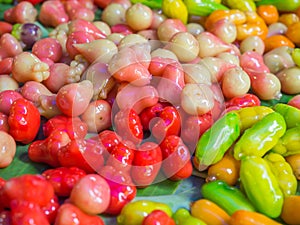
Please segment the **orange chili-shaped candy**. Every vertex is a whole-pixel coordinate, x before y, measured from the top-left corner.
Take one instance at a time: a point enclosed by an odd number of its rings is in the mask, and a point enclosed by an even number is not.
[[[286,25],[287,26],[289,26],[293,24],[294,23],[299,22],[299,16],[295,13],[283,13],[285,14],[281,14],[279,17],[278,22],[280,22]]]
[[[208,225],[228,225],[229,223],[230,217],[223,209],[213,202],[207,199],[200,199],[193,202],[191,204],[191,215],[201,220],[207,224]]]
[[[287,46],[293,48],[295,47],[295,45],[290,39],[283,35],[279,34],[277,35],[273,35],[264,39],[265,48],[265,52],[267,52],[276,48],[283,46]]]
[[[257,12],[260,17],[264,20],[267,25],[269,25],[278,21],[279,17],[279,13],[277,9],[274,5],[261,5],[257,7]]]
[[[206,179],[207,182],[214,180],[222,180],[229,184],[230,185],[235,185],[237,182],[239,177],[240,161],[235,159],[230,151],[227,151],[226,153],[221,160],[216,163],[212,165],[208,168],[208,175]]]
[[[205,27],[208,31],[213,28],[215,23],[218,21],[225,19],[228,20],[236,25],[242,24],[246,22],[246,16],[244,12],[240,10],[236,9],[230,9],[228,10],[216,10],[211,13],[207,18],[205,21]]]
[[[300,31],[299,33],[300,27],[300,21],[295,23],[294,23],[289,26],[288,27],[288,28],[285,34],[295,45],[300,46]]]
[[[300,153],[291,155],[285,157],[286,161],[290,164],[291,167],[295,176],[296,176],[297,180],[300,180]]]
[[[236,210],[231,216],[229,223],[231,225],[274,225],[279,225],[281,224],[274,220],[273,220],[270,218],[261,213],[256,212],[252,211],[242,210]]]
[[[268,32],[268,28],[266,23],[265,22],[256,12],[252,12],[248,11],[249,12],[245,12],[246,18],[246,22],[242,24],[238,24],[237,27],[237,40],[241,41],[250,36],[259,36],[263,41],[267,36]]]
[[[292,196],[287,196],[284,200],[281,216],[280,216],[283,220],[286,223],[290,225],[296,225],[300,224],[300,216],[299,212],[300,204],[300,196],[296,195],[290,195]]]

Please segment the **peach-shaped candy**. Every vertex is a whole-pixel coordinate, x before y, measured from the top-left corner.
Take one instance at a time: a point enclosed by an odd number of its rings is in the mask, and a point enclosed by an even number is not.
[[[0,168],[4,168],[11,164],[11,162],[12,162],[16,152],[16,143],[14,139],[11,135],[6,132],[2,131],[0,131]]]
[[[88,43],[78,44],[74,44],[74,46],[78,51],[81,55],[91,63],[95,61],[96,60],[99,62],[105,63],[109,63],[109,62],[113,56],[114,55],[118,52],[118,49],[115,43],[108,39],[98,39]]]
[[[186,63],[188,64],[183,64],[182,67],[184,71],[184,79],[186,83],[203,83],[209,85],[211,85],[211,76],[209,70],[203,65],[198,63],[196,64],[192,64]]]
[[[148,30],[143,30],[138,32],[138,34],[144,37],[149,40],[158,40],[158,38],[156,30],[152,29],[146,29]]]
[[[4,20],[13,24],[16,23],[30,23],[35,22],[37,17],[38,13],[37,9],[33,6],[33,4],[28,1],[22,1],[13,7],[8,9],[4,12]]]
[[[32,48],[32,53],[36,55],[39,59],[47,58],[51,59],[54,62],[58,62],[62,56],[63,52],[61,51],[63,51],[62,47],[60,43],[57,39],[49,37],[50,38],[44,38],[39,40],[35,42]]]
[[[181,105],[184,111],[189,114],[192,115],[201,115],[209,112],[214,106],[214,96],[210,86],[209,86],[205,84],[187,84],[183,89],[181,95]]]
[[[13,57],[19,54],[24,51],[23,50],[22,47],[20,43],[15,37],[8,33],[4,34],[3,34],[0,39],[0,61],[8,57]]]
[[[170,19],[166,19],[160,23],[160,24],[157,28],[157,33],[159,40],[164,41],[169,41],[172,37],[172,36],[178,32],[186,32],[187,30],[186,26],[185,25],[181,20],[177,19],[173,19],[169,18]]]
[[[18,82],[13,78],[9,75],[5,74],[4,75],[0,75],[0,92],[7,90],[16,90],[19,86]]]
[[[231,48],[231,46],[226,43],[220,39],[220,38],[209,32],[201,32],[200,34],[196,36],[197,41],[198,39],[199,45],[199,55],[202,59],[204,57],[215,56],[221,53],[222,52],[229,51]]]
[[[275,75],[271,73],[264,73],[266,74],[262,74],[259,76],[255,77],[255,79],[251,79],[251,87],[253,91],[260,99],[265,100],[280,99],[282,95],[281,91],[282,89],[281,84],[279,78]]]
[[[198,57],[199,51],[199,45],[198,41],[195,37],[195,36],[188,32],[179,32],[175,34],[174,34],[170,40],[167,44],[165,48],[175,53],[179,61],[185,63],[190,62],[194,60]]]
[[[41,82],[49,77],[50,73],[49,72],[49,65],[41,61],[38,57],[33,54],[29,52],[23,52],[18,55],[14,57],[14,59],[12,67],[12,77],[17,81],[23,83],[31,80]]]
[[[15,90],[5,90],[0,92],[0,112],[5,113],[3,114],[9,115],[9,112],[12,104],[16,99],[23,98],[23,97],[20,93]],[[1,83],[1,79],[0,81]]]
[[[92,102],[91,102],[85,111],[81,116],[82,121],[83,121],[87,124],[89,133],[90,132],[99,133],[99,132],[109,128],[111,125],[111,106],[107,101],[103,100],[97,100]]]
[[[120,109],[131,108],[132,108],[139,114],[144,108],[153,106],[157,103],[159,98],[157,90],[153,86],[149,85],[146,85],[141,87],[135,86],[129,83],[129,84],[122,88],[118,93],[116,97],[116,101]],[[126,99],[126,101],[123,100]]]
[[[53,0],[51,1],[44,1],[41,6],[39,16],[39,21],[45,26],[57,27],[60,24],[66,23],[69,21],[69,17],[64,8],[64,7],[63,3],[59,0]]]
[[[59,89],[56,98],[57,105],[62,112],[63,113],[68,116],[72,116],[73,117],[81,115],[87,108],[93,96],[93,85],[91,81],[87,80],[83,80],[82,82],[76,83],[68,84]]]
[[[223,74],[228,69],[236,67],[236,65],[226,61],[226,60],[220,58],[214,57],[205,57],[198,62],[201,66],[202,65],[207,68],[210,73],[211,81],[212,83],[221,81]]]

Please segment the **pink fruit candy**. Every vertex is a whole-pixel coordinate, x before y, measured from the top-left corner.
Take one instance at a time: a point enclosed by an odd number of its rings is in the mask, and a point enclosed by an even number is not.
[[[65,10],[69,16],[70,20],[81,19],[88,21],[93,21],[95,17],[95,13],[94,13],[93,9],[85,7],[86,6],[79,1],[75,0],[64,1]]]
[[[8,57],[13,57],[19,54],[23,51],[22,47],[20,43],[15,37],[8,33],[6,33],[2,35],[0,39],[0,61]]]
[[[87,108],[93,96],[93,84],[89,80],[85,80],[78,83],[67,84],[60,89],[57,94],[56,100],[58,108],[62,111],[65,115],[73,117],[81,115]]]
[[[252,51],[248,51],[244,53],[243,53],[240,58],[240,64],[244,71],[252,78],[259,76],[261,76],[266,73],[268,73],[270,72],[269,68],[265,65],[264,60],[262,55],[256,52]]]
[[[93,36],[95,38],[93,39],[105,38],[106,36],[102,31],[98,29],[98,27],[91,22],[81,19],[77,19],[72,21],[68,24],[69,30],[69,34],[73,33],[74,32],[81,31],[85,33],[87,33]]]
[[[4,12],[4,20],[13,24],[16,23],[26,23],[35,22],[37,17],[38,13],[37,9],[33,6],[33,4],[28,1],[22,1],[13,7],[8,9]]]
[[[12,104],[16,99],[23,98],[23,97],[19,92],[12,90],[6,90],[1,92],[0,93],[0,112],[5,113],[3,114],[9,115],[9,112]]]
[[[121,82],[125,81],[126,82],[132,82],[134,85],[141,86],[149,84],[152,77],[148,70],[148,66],[150,62],[150,49],[145,48],[142,53],[137,51],[138,47],[131,46],[133,47],[122,47],[116,55],[114,55],[108,65],[108,70],[112,75],[116,79]]]
[[[135,111],[139,114],[144,108],[149,107],[155,105],[158,101],[159,97],[157,91],[153,86],[147,85],[140,87],[135,86],[130,84],[128,84],[119,91],[116,97],[116,101],[120,109],[131,108],[135,109]],[[126,99],[126,101],[123,100]]]
[[[35,43],[32,48],[32,53],[36,55],[37,57],[41,59],[46,58],[50,59],[54,62],[58,62],[62,56],[62,47],[58,41],[59,40],[57,40],[53,38],[44,38],[42,39],[41,39],[36,42]]]
[[[11,74],[12,71],[13,57],[8,57],[0,61],[0,74]]]
[[[45,1],[42,3],[39,15],[39,20],[44,26],[48,26],[55,27],[59,25],[60,24],[65,23],[69,21],[69,17],[64,8],[64,7],[63,3],[59,0],[53,0],[51,1]]]
[[[65,204],[62,204],[58,211],[58,213],[54,224],[57,225],[70,225],[74,224],[74,221],[78,221],[78,223],[83,224],[103,225],[104,225],[104,223],[100,216],[94,215],[90,215],[84,212],[76,206],[73,204],[67,203],[63,203]]]

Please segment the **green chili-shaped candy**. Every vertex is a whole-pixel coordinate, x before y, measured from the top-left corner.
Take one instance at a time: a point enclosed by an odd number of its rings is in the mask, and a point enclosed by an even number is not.
[[[165,212],[170,216],[172,216],[172,210],[170,206],[164,203],[156,202],[148,200],[138,200],[129,203],[125,205],[122,209],[121,213],[117,216],[117,221],[118,225],[140,225],[142,222],[145,216],[149,214],[154,210],[161,210]]]
[[[277,153],[270,152],[263,157],[268,163],[279,184],[279,186],[285,197],[286,196],[292,195],[296,194],[297,188],[297,180],[290,165],[285,159],[283,156]]]
[[[297,108],[293,106],[287,104],[281,103],[277,103],[277,104],[273,106],[274,111],[275,111],[281,114],[284,118],[286,122],[287,127],[288,129],[293,127],[298,126],[300,125],[300,110]]]
[[[255,156],[246,156],[241,159],[240,174],[240,179],[247,197],[251,201],[254,206],[259,212],[268,216],[272,218],[276,218],[280,215],[284,200],[284,196],[279,186],[279,184],[275,176],[267,162],[261,157]]]
[[[224,5],[216,2],[212,0],[184,0],[184,2],[190,15],[201,16],[207,16],[216,10],[226,10],[229,8]]]
[[[131,0],[130,2],[134,4],[139,3],[141,3],[153,9],[160,9],[162,5],[162,0]]]
[[[240,134],[240,120],[238,114],[234,112],[229,112],[222,117],[213,124],[200,138],[197,144],[195,154],[195,163],[199,170],[203,170],[200,168],[206,168],[206,167],[219,161],[234,142],[236,141]]]
[[[236,143],[233,150],[234,152],[234,157],[239,160],[245,156],[253,155],[261,157],[275,146],[277,142],[284,134],[286,130],[286,126],[285,121],[282,115],[276,112],[272,112],[263,117],[262,119],[257,122],[251,127],[247,129]]]
[[[187,209],[183,208],[178,208],[180,209],[177,209],[175,213],[174,213],[172,217],[177,225],[205,225],[207,224],[203,221],[191,215],[189,211]]]
[[[255,211],[255,209],[253,205],[241,190],[237,187],[228,185],[225,181],[221,180],[216,180],[204,184],[201,188],[201,193],[204,198],[209,200],[215,203],[223,209],[230,215],[232,215],[235,211],[239,210],[243,209],[241,210]]]
[[[286,130],[285,134],[279,139],[277,143],[272,149],[272,151],[280,154],[284,156],[287,156],[296,154],[300,153],[300,126],[298,126]]]

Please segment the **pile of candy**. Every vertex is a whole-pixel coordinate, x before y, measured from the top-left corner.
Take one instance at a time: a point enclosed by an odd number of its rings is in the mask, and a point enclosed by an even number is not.
[[[26,146],[30,162],[48,165],[40,174],[30,174],[20,171],[19,176],[4,179],[0,177],[0,224],[49,224],[62,225],[85,224],[105,224],[103,216],[115,218],[115,223],[122,225],[141,225],[162,224],[166,225],[271,224],[300,224],[298,183],[300,173],[300,1],[262,0],[258,1],[208,0],[131,0],[68,0],[1,1],[5,7],[0,24],[0,151],[0,170],[9,171],[19,146]],[[202,198],[191,202],[190,208],[178,208],[175,212],[168,203],[146,200],[136,200],[137,191],[166,180],[177,182],[191,177],[194,173],[200,173],[206,184],[200,186]]]

